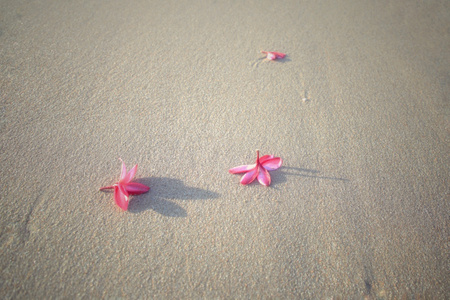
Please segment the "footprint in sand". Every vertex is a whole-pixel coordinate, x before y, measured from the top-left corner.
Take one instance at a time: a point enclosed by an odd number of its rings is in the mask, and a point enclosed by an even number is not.
[[[262,58],[259,58],[253,61],[249,62],[249,65],[254,69],[256,69],[259,65],[265,61],[265,57],[260,57]]]

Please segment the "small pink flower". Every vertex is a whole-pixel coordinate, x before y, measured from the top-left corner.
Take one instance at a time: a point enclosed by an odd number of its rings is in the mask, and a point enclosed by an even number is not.
[[[127,173],[125,164],[122,160],[122,169],[119,181],[113,185],[105,187],[101,187],[100,190],[109,189],[114,189],[114,195],[115,201],[118,206],[124,210],[128,210],[129,195],[138,195],[149,191],[150,187],[140,183],[132,182],[131,181],[135,175],[137,170],[137,164]]]
[[[266,54],[267,59],[272,60],[281,59],[285,57],[286,55],[286,54],[278,52],[261,51],[261,53]]]
[[[269,186],[271,182],[271,178],[268,171],[276,170],[280,167],[282,163],[282,159],[279,157],[274,157],[274,155],[265,155],[260,158],[259,155],[259,150],[256,150],[257,156],[256,163],[251,165],[244,165],[233,168],[228,171],[233,174],[242,173],[246,173],[242,178],[240,182],[244,185],[248,184],[252,182],[257,178],[262,185]]]

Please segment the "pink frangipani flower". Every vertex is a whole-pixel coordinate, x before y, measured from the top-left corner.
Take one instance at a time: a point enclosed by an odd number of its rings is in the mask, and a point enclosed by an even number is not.
[[[285,57],[287,55],[284,53],[278,52],[262,51],[261,52],[261,53],[266,54],[267,59],[272,60],[281,59]]]
[[[244,165],[233,168],[229,170],[230,173],[235,174],[242,173],[246,173],[242,178],[240,182],[244,185],[248,184],[252,182],[257,178],[262,185],[269,186],[271,182],[271,178],[268,171],[276,170],[280,167],[282,163],[282,159],[279,157],[274,157],[274,155],[265,155],[259,158],[259,150],[256,150],[257,156],[256,163],[251,165]]]
[[[135,175],[137,170],[137,164],[127,173],[125,164],[122,160],[122,168],[120,178],[118,182],[111,186],[101,187],[100,190],[110,189],[114,189],[114,196],[116,204],[123,210],[127,210],[129,202],[129,195],[138,195],[149,191],[150,187],[140,183],[132,182],[131,181]]]

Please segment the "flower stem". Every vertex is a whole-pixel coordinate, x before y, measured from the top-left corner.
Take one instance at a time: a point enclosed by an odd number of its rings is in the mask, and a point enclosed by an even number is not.
[[[101,187],[100,190],[109,189],[114,189],[114,186],[109,186],[105,187]]]

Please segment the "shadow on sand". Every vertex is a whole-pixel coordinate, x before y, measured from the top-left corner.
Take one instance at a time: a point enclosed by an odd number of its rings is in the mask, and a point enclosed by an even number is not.
[[[150,192],[138,196],[134,196],[134,200],[129,203],[129,211],[132,213],[139,213],[149,209],[151,209],[165,216],[174,217],[186,217],[187,213],[185,209],[171,200],[208,200],[218,198],[220,194],[210,191],[198,188],[186,186],[181,180],[164,177],[153,177],[149,178],[141,178],[135,181],[150,186]]]
[[[289,176],[297,176],[310,178],[321,179],[340,181],[346,182],[350,180],[344,178],[329,176],[323,176],[319,175],[321,171],[310,169],[301,168],[293,167],[286,167],[284,166],[279,169],[271,172],[270,173],[272,180],[272,185],[276,185],[280,183],[286,182]]]

